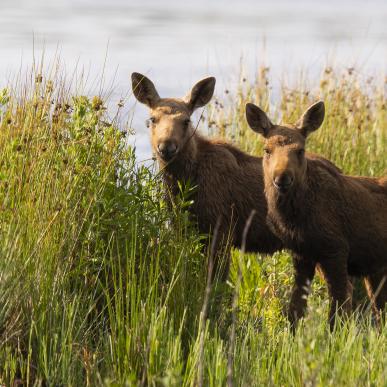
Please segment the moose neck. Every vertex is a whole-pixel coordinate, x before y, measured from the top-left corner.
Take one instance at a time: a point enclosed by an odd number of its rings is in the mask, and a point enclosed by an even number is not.
[[[187,142],[172,161],[168,163],[160,159],[158,159],[160,170],[163,174],[164,179],[168,185],[177,185],[178,180],[183,183],[188,181],[192,184],[196,183],[197,169],[197,163],[198,143],[200,140],[199,134],[194,134]]]
[[[273,185],[272,182],[265,181],[265,191],[268,203],[269,217],[276,219],[277,222],[285,224],[288,226],[295,226],[299,223],[305,221],[308,211],[308,203],[311,197],[309,188],[308,167],[302,180],[302,181],[295,182],[293,187],[285,194],[280,194]]]

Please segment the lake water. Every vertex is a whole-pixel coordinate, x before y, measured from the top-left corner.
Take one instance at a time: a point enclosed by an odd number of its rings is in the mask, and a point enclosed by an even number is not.
[[[92,86],[104,68],[107,88],[113,81],[114,85],[113,101],[125,96],[126,107],[134,114],[133,126],[136,130],[135,141],[140,158],[148,158],[150,154],[147,132],[143,121],[147,111],[143,106],[137,105],[131,95],[129,77],[132,71],[144,72],[154,81],[162,96],[183,96],[196,81],[207,75],[215,75],[217,79],[217,92],[220,96],[225,88],[232,88],[239,74],[241,57],[246,73],[253,74],[259,64],[263,62],[271,67],[274,78],[279,79],[285,75],[290,78],[302,68],[313,77],[317,76],[325,64],[334,62],[339,67],[354,66],[361,71],[376,73],[385,72],[387,68],[387,0],[360,1],[356,0],[292,0],[285,1],[265,0],[261,1],[249,0],[236,1],[226,0],[167,1],[129,0],[0,0],[0,88],[22,66],[27,66],[32,62],[33,51],[38,58],[44,50],[46,60],[52,60],[58,52],[70,73],[76,65],[85,68]]]

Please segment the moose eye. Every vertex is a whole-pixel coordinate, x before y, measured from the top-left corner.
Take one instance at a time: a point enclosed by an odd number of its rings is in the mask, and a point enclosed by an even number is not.
[[[267,158],[268,157],[271,155],[271,150],[267,148],[264,148],[264,154]]]
[[[150,118],[146,120],[146,125],[148,128],[153,124],[156,122],[156,118],[152,116]]]
[[[299,149],[297,152],[298,157],[300,157],[300,158],[304,156],[305,152],[305,150],[303,149]]]
[[[184,129],[185,128],[187,128],[188,127],[190,123],[190,119],[185,119],[183,122]]]

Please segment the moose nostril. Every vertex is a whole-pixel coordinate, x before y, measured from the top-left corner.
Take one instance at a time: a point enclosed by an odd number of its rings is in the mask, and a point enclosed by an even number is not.
[[[290,186],[292,184],[293,180],[291,176],[287,174],[281,174],[283,175],[276,176],[274,179],[274,181],[275,185],[279,186],[284,187]]]

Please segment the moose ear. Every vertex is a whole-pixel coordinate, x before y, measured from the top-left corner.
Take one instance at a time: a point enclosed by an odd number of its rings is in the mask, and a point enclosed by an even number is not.
[[[304,136],[306,137],[312,132],[318,129],[322,124],[324,119],[325,113],[325,106],[323,101],[319,101],[310,106],[304,113],[297,123],[296,125]]]
[[[211,99],[213,95],[215,87],[216,79],[213,77],[210,77],[203,79],[194,85],[194,86],[187,97],[184,98],[191,112],[198,108],[206,105]]]
[[[273,125],[268,117],[264,111],[257,106],[251,103],[246,103],[246,118],[249,125],[251,129],[265,137],[267,137],[268,134]]]
[[[160,98],[152,81],[145,76],[139,73],[134,72],[131,76],[133,93],[137,100],[151,108],[155,106],[155,105],[160,99]]]

